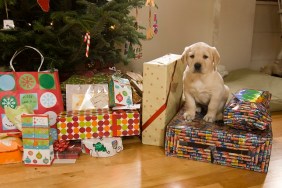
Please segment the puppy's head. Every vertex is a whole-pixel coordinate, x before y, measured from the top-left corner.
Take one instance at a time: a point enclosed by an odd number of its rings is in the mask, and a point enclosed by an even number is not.
[[[198,43],[193,44],[190,46],[186,47],[182,55],[182,60],[186,63],[188,63],[189,69],[190,72],[195,73],[203,73],[201,74],[209,73],[216,70],[216,66],[218,65],[220,60],[220,56],[216,48],[212,47],[207,44],[202,42],[198,42]]]

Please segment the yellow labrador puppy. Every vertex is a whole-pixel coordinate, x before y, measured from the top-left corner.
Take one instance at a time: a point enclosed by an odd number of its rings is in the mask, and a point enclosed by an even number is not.
[[[229,95],[229,88],[225,85],[221,75],[217,72],[216,68],[220,60],[220,56],[216,48],[212,47],[207,44],[202,42],[199,42],[187,47],[186,47],[182,55],[182,60],[188,64],[184,72],[183,79],[183,86],[185,101],[185,109],[184,118],[188,121],[192,121],[195,117],[196,112],[200,112],[202,106],[207,106],[207,112],[203,119],[208,122],[213,122],[217,120],[222,120],[223,116],[223,109],[225,105]]]

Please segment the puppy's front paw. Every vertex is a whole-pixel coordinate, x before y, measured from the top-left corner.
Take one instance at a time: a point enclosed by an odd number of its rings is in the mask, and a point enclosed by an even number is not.
[[[215,121],[215,117],[208,114],[206,114],[203,119],[207,122],[211,122],[211,123]]]
[[[185,112],[183,116],[186,121],[191,122],[193,119],[194,121],[195,115],[195,113],[190,112],[186,111],[188,112]]]

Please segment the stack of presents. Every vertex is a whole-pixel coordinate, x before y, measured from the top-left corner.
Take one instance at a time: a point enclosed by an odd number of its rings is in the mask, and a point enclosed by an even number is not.
[[[272,145],[272,137],[271,118],[269,109],[269,105],[271,98],[271,93],[264,91],[248,88],[244,88],[233,94],[233,96],[227,103],[224,110],[224,116],[223,121],[212,123],[205,122],[203,119],[204,114],[197,114],[197,118],[191,122],[185,121],[183,117],[184,111],[182,96],[182,76],[186,65],[181,60],[181,55],[170,54],[144,64],[143,69],[143,86],[142,117],[142,140],[143,144],[155,145],[164,147],[166,156],[190,159],[255,171],[266,173],[269,165]]]
[[[272,141],[271,116],[269,110],[269,104],[271,97],[271,92],[244,88],[233,95],[226,105],[224,111],[224,118],[222,122],[209,123],[202,120],[203,114],[197,114],[197,118],[190,123],[183,119],[182,76],[186,65],[181,59],[181,55],[167,54],[167,55],[143,64],[142,108],[137,110],[133,100],[132,83],[127,79],[122,78],[117,75],[112,75],[108,84],[66,84],[65,90],[66,112],[62,109],[56,112],[56,118],[49,118],[55,113],[31,114],[27,113],[21,115],[21,121],[23,152],[22,160],[27,164],[52,164],[53,158],[67,158],[67,151],[73,154],[73,158],[78,157],[80,151],[93,156],[102,157],[111,156],[122,150],[122,137],[140,135],[143,144],[158,146],[164,147],[166,156],[190,159],[267,173],[270,160]],[[1,140],[1,144],[9,141],[14,148],[20,148],[19,136],[7,137]],[[45,102],[48,107],[53,105],[52,95],[41,98],[36,107],[40,107],[39,102]],[[2,128],[4,123],[10,124],[4,110],[1,114]],[[20,151],[13,154],[20,159]],[[0,157],[4,153],[1,149]],[[1,93],[7,88],[1,89]],[[6,152],[7,158],[9,152]]]
[[[0,146],[0,164],[4,164],[22,162],[26,165],[49,166],[55,163],[74,163],[79,157],[81,152],[96,157],[108,157],[113,156],[123,150],[122,137],[129,136],[140,136],[140,104],[135,103],[136,99],[129,78],[122,74],[116,71],[111,71],[111,74],[104,74],[99,82],[94,84],[85,84],[90,80],[87,78],[84,83],[80,83],[81,79],[74,78],[70,78],[70,83],[65,83],[64,88],[60,85],[57,71],[53,72],[3,72],[0,76],[0,82],[4,80],[9,82],[7,87],[1,87],[0,94],[1,107]],[[107,79],[103,79],[106,75]]]

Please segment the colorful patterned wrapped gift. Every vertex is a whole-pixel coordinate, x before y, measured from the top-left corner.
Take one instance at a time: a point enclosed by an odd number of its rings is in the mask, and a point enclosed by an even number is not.
[[[183,72],[185,68],[185,63],[181,59],[181,55],[171,54],[167,54],[167,55],[143,64],[143,89],[142,112],[142,143],[144,144],[160,146],[164,146],[165,127],[178,111],[182,101],[182,82]]]
[[[45,166],[49,166],[53,163],[54,157],[54,155],[53,144],[51,140],[49,120],[49,116],[45,114],[23,114],[22,116],[21,114],[22,128],[22,136],[24,152],[23,155],[23,160],[25,164],[26,165]]]
[[[115,155],[123,150],[123,146],[121,137],[114,137],[112,138],[95,138],[82,140],[82,152],[88,154],[93,157],[110,157]]]
[[[272,120],[270,114],[269,108],[269,104],[271,99],[271,95],[268,91],[264,91],[251,89],[243,89],[235,93],[233,97],[227,105],[224,111],[224,124],[238,129],[247,130],[252,130],[256,129],[263,130],[268,129],[271,125]]]
[[[136,110],[123,110],[113,111],[106,109],[99,109],[97,110],[75,111],[66,112],[62,112],[59,116],[57,125],[58,131],[58,139],[68,140],[87,139],[91,138],[121,136],[125,136],[140,135],[140,113]]]
[[[196,114],[199,116],[192,122],[186,122],[183,117],[184,110],[182,109],[169,124],[166,131],[165,148],[165,154],[168,156],[190,159],[228,166],[260,172],[267,173],[271,154],[272,142],[272,132],[271,128],[263,131],[259,130],[255,130],[251,132],[243,130],[235,129],[229,126],[226,126],[222,123],[208,123],[202,120],[202,115]]]
[[[109,83],[109,96],[110,102],[109,100],[110,106],[110,107],[119,106],[128,106],[133,105],[132,93],[132,89],[129,80],[125,78],[121,78],[121,76],[117,76],[113,75],[111,80]]]

